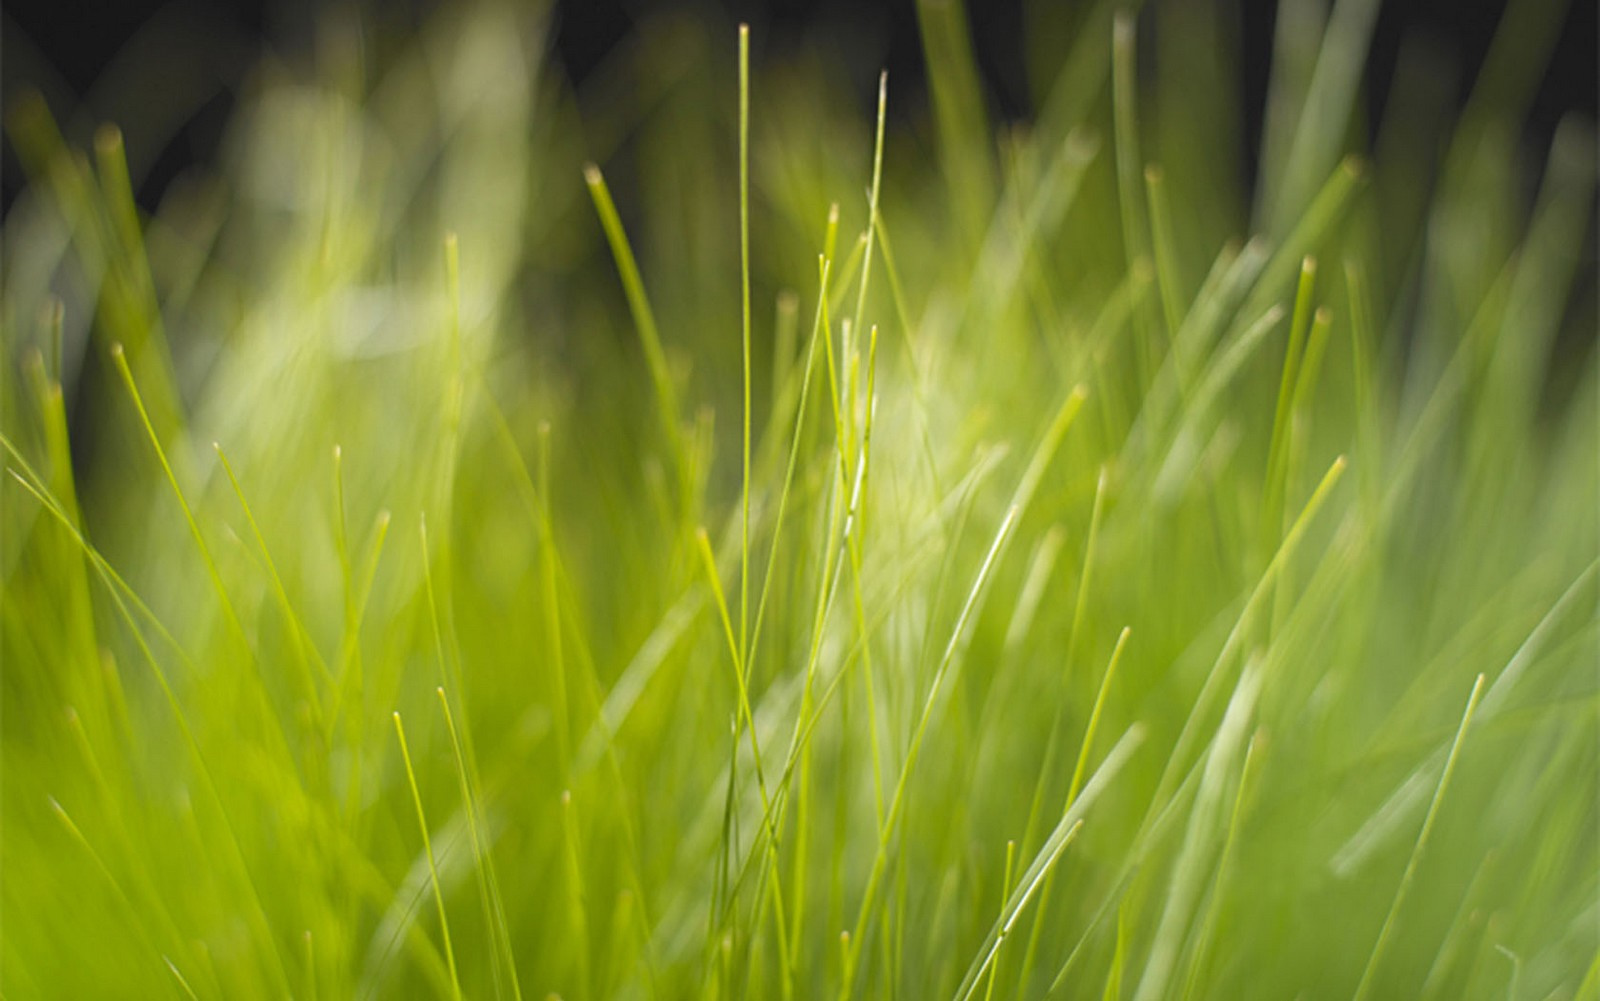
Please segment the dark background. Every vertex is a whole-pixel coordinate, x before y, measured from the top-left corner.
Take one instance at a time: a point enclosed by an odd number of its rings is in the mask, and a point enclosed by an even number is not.
[[[176,40],[183,56],[170,65],[170,80],[213,95],[148,141],[137,197],[146,208],[154,207],[169,182],[187,166],[213,158],[238,86],[263,54],[291,55],[310,48],[321,5],[307,0],[26,0],[5,5],[0,25],[0,91],[8,101],[25,85],[42,89],[60,117],[87,100],[90,119],[126,120],[125,110],[139,101],[156,105],[160,93],[120,93],[111,70],[132,38]],[[766,3],[709,0],[709,7],[730,21],[748,20],[765,44],[797,46],[824,33],[848,33],[856,47],[888,68],[902,98],[917,100],[922,71],[914,0],[776,0]],[[1419,39],[1453,63],[1458,104],[1464,101],[1505,7],[1505,0],[1385,0],[1380,11],[1367,68],[1369,121],[1382,109],[1404,39]],[[1529,113],[1525,139],[1533,157],[1545,148],[1561,115],[1573,110],[1596,116],[1597,4],[1592,0],[1569,0],[1565,25]],[[605,55],[654,9],[674,5],[672,0],[556,0],[555,56],[579,87]],[[992,105],[1003,118],[1028,117],[1021,61],[1022,0],[968,0],[975,46]],[[1242,89],[1246,99],[1242,161],[1253,167],[1269,71],[1276,0],[1228,0],[1240,27]],[[421,22],[431,0],[390,0],[378,6],[397,31]],[[17,163],[8,148],[0,172],[4,206],[9,207],[19,184]],[[137,152],[137,124],[129,124],[130,153]],[[856,75],[870,82],[871,65]]]

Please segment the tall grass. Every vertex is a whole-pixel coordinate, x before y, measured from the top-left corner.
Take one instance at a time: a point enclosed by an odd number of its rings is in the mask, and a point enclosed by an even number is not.
[[[5,219],[0,988],[7,997],[1156,998],[1596,997],[1600,989],[1600,693],[1595,680],[1600,437],[1591,315],[1569,309],[1592,224],[1596,148],[1590,124],[1561,125],[1529,205],[1518,129],[1560,5],[1514,0],[1471,100],[1452,118],[1401,85],[1365,156],[1358,86],[1375,3],[1284,1],[1257,188],[1242,186],[1229,60],[1219,12],[1194,4],[1036,11],[1038,37],[1073,43],[1031,66],[1039,113],[1027,127],[990,121],[959,4],[923,0],[928,112],[895,113],[897,80],[880,81],[876,120],[833,66],[690,17],[649,22],[575,95],[545,61],[546,21],[493,3],[446,9],[412,38],[365,49],[331,25],[312,73],[265,66],[244,98],[217,170],[188,177],[144,215],[114,128],[80,153],[37,98],[11,108],[10,137],[36,183]]]

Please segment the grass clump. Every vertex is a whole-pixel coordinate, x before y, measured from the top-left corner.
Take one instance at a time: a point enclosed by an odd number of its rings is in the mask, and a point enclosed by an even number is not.
[[[886,123],[894,83],[880,79],[875,130],[835,73],[689,19],[656,22],[575,95],[543,65],[543,21],[492,3],[453,8],[392,49],[362,49],[331,28],[314,74],[263,68],[230,134],[224,163],[139,212],[119,134],[102,129],[90,159],[69,145],[40,101],[14,106],[9,132],[36,183],[6,217],[4,416],[0,987],[8,997],[1131,997],[1595,997],[1597,989],[1597,385],[1593,342],[1567,336],[1596,180],[1590,126],[1562,125],[1527,206],[1515,136],[1551,5],[1513,3],[1496,50],[1461,116],[1384,117],[1370,158],[1350,155],[1371,4],[1340,0],[1324,25],[1285,13],[1257,188],[1239,183],[1221,50],[1170,41],[1216,23],[1201,5],[1090,5],[1065,60],[1036,67],[1037,120],[1000,131],[988,119],[959,5],[922,3],[930,116]]]

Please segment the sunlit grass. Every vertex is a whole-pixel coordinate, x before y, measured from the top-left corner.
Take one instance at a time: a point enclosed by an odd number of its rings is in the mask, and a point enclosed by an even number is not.
[[[35,183],[5,219],[0,991],[23,997],[1232,997],[1600,997],[1597,374],[1578,282],[1596,185],[1592,126],[1563,123],[1527,203],[1518,116],[1558,10],[1514,1],[1486,72],[1457,120],[1384,119],[1374,151],[1355,141],[1369,4],[1340,0],[1325,23],[1286,0],[1257,188],[1239,181],[1227,48],[1170,41],[1218,26],[1194,3],[1137,11],[1101,1],[1064,25],[1042,4],[1034,30],[1070,29],[1071,48],[1028,65],[1039,113],[1026,128],[989,120],[959,5],[920,4],[929,106],[896,114],[896,81],[878,77],[875,108],[822,57],[770,55],[760,35],[680,17],[646,23],[576,95],[545,63],[545,23],[494,4],[446,10],[411,39],[366,51],[331,23],[313,74],[264,67],[242,102],[219,166],[176,183],[155,213],[141,214],[117,130],[76,151],[37,97],[10,108],[10,139]]]

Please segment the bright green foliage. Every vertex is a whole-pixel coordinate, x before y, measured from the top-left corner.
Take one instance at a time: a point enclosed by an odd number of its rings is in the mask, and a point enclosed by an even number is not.
[[[876,122],[828,62],[764,57],[765,40],[677,18],[650,22],[575,96],[543,62],[544,23],[494,5],[449,10],[410,39],[362,48],[331,23],[314,72],[264,69],[245,98],[218,172],[177,184],[154,215],[140,215],[118,133],[102,129],[91,159],[68,147],[38,100],[13,107],[9,133],[36,183],[5,220],[0,989],[7,997],[1123,998],[1594,997],[1600,988],[1597,383],[1591,316],[1568,310],[1594,206],[1594,134],[1564,123],[1531,190],[1514,137],[1560,5],[1519,0],[1460,120],[1432,112],[1406,71],[1369,157],[1359,159],[1359,81],[1375,0],[1284,0],[1258,190],[1241,186],[1226,21],[1202,4],[1036,6],[1029,27],[1037,120],[1006,129],[989,120],[959,4],[924,0],[928,107],[899,109],[890,79]]]

